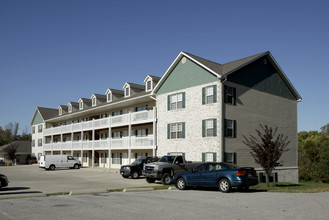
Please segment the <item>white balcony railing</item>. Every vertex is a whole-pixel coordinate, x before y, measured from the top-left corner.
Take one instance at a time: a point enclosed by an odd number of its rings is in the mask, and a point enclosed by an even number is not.
[[[109,139],[90,141],[91,140],[84,141],[86,140],[80,141],[71,141],[52,143],[47,143],[43,145],[43,151],[57,151],[64,150],[62,151],[79,150],[98,150],[121,149],[153,149],[153,136],[148,137],[130,137],[130,148],[129,145],[129,137],[125,137],[116,139]]]
[[[112,127],[125,126],[131,124],[135,124],[148,122],[152,122],[153,120],[153,110],[148,110],[150,111],[145,110],[145,111],[131,113],[122,115],[114,116],[106,118],[83,122],[66,125],[44,129],[44,136],[56,135],[61,134],[76,132],[91,130],[96,129],[102,129]]]

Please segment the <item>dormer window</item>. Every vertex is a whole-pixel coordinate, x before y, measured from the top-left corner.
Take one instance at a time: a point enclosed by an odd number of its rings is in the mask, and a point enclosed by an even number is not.
[[[68,106],[68,112],[71,113],[72,111],[72,105],[70,103]]]
[[[59,107],[59,115],[62,115],[62,109],[63,108]]]
[[[94,97],[96,96],[92,97],[92,106],[96,106],[96,97]]]
[[[110,91],[107,95],[107,102],[111,102],[112,100],[112,96],[111,98],[112,93]]]
[[[152,89],[152,82],[150,79],[148,82],[147,80],[146,90],[149,91]]]
[[[79,104],[79,110],[83,110],[83,101],[80,101]]]
[[[125,89],[125,97],[129,97],[130,95],[130,89],[131,88],[127,87]]]

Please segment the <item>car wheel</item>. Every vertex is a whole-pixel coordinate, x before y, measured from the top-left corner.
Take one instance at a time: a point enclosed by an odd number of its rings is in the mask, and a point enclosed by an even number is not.
[[[0,190],[2,186],[2,181],[0,179]]]
[[[134,180],[135,179],[139,178],[139,173],[136,171],[134,171],[131,176]]]
[[[184,179],[185,178],[180,177],[182,178],[178,178],[176,182],[176,188],[178,188],[180,190],[184,190],[188,187],[186,187],[186,183]]]
[[[50,165],[49,168],[49,170],[54,171],[55,169],[55,165]]]
[[[155,179],[147,177],[146,176],[146,181],[149,183],[154,183],[155,181]]]
[[[169,185],[171,183],[172,179],[169,173],[164,173],[166,174],[163,174],[161,181],[161,183],[165,185]]]
[[[75,164],[74,167],[74,169],[79,169],[79,165],[77,164]]]
[[[222,179],[220,180],[218,186],[219,184],[219,190],[224,193],[226,193],[230,191],[231,189],[231,185],[229,180],[227,179]]]

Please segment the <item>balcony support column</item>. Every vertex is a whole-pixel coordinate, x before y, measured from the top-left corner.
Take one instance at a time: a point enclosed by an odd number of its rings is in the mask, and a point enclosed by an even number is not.
[[[153,106],[153,146],[152,150],[153,152],[153,156],[156,156],[156,143],[157,129],[155,128],[157,128],[156,124],[157,126],[156,108],[157,107]]]
[[[71,134],[71,156],[73,156],[73,143],[74,139],[73,141],[74,137],[74,135],[72,131]]]
[[[108,133],[109,131],[108,136],[108,157],[109,161],[108,165],[108,169],[111,169],[111,139],[112,135],[111,130],[111,116],[109,116],[108,119],[108,127],[109,125]]]
[[[92,133],[92,168],[94,168],[94,164],[95,156],[94,147],[95,135],[95,131],[93,128]]]
[[[60,153],[62,156],[63,153],[62,148],[63,138],[63,134],[61,133],[60,137],[61,141],[60,148]]]
[[[131,128],[132,130],[131,125],[131,109],[129,109],[129,114],[128,129],[128,163],[131,164],[131,135],[132,131]]]

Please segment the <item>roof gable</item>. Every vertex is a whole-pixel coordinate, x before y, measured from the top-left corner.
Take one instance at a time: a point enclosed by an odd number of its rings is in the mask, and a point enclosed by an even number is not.
[[[160,82],[156,86],[154,90],[157,95],[182,89],[188,88],[207,83],[213,82],[218,80],[218,73],[216,77],[216,75],[208,69],[206,69],[198,63],[197,64],[193,58],[192,60],[189,56],[185,56],[182,52],[182,56],[175,60],[173,64],[164,75]]]
[[[283,76],[279,73],[277,69],[273,63],[269,61],[267,55],[261,59],[256,60],[245,66],[233,72],[227,76],[227,81],[229,81],[238,84],[260,91],[285,98],[293,100],[298,100],[298,99],[285,81]]]
[[[37,124],[44,123],[44,120],[38,109],[36,109],[33,116],[31,121],[31,125],[35,125]]]

